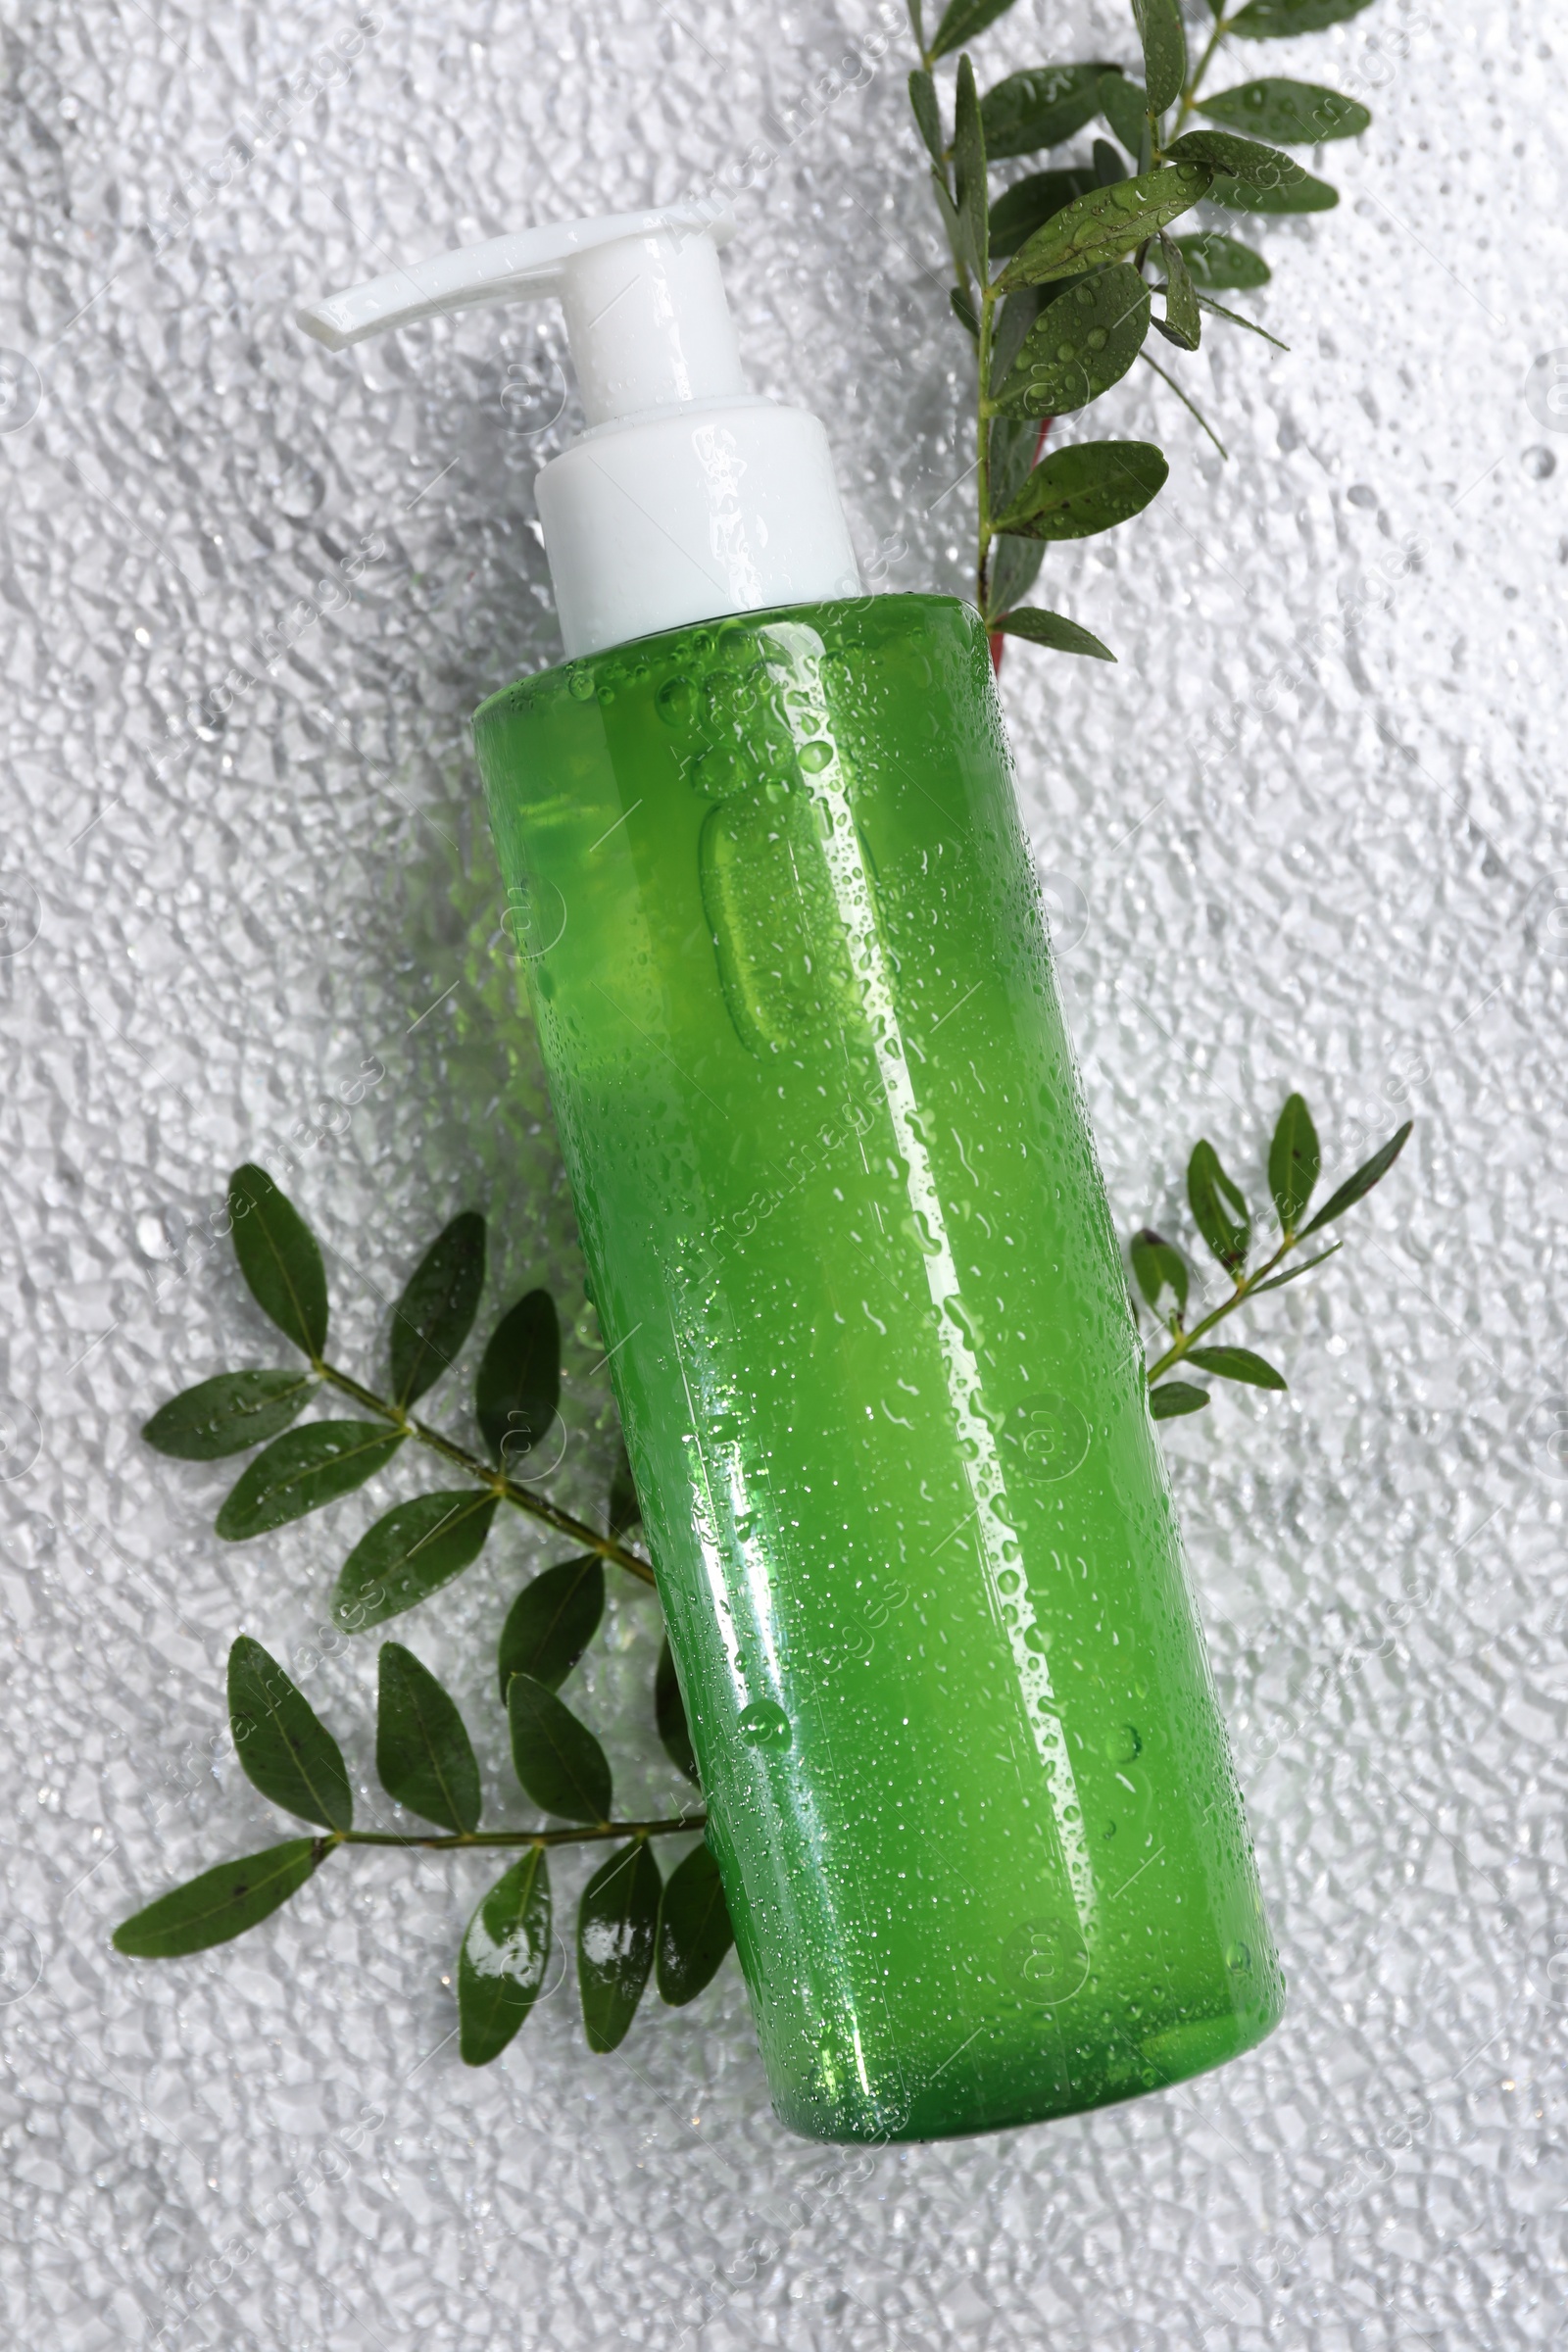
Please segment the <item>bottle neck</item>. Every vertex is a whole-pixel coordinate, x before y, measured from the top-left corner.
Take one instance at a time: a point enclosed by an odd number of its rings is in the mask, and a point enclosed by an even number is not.
[[[746,395],[733,399],[701,398],[593,429],[541,470],[535,485],[567,660],[699,621],[790,605],[856,597],[862,591],[823,427],[815,416]]]
[[[599,426],[658,409],[705,400],[745,397],[747,389],[716,253],[708,235],[663,230],[590,247],[574,257],[563,273],[561,295],[573,362],[590,426]]]

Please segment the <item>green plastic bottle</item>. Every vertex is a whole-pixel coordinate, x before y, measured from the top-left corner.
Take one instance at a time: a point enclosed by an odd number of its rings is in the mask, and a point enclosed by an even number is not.
[[[475,735],[603,1327],[728,1897],[778,2113],[821,2138],[930,2137],[1075,2111],[1195,2073],[1256,2042],[1278,2019],[1282,1996],[1144,1390],[1141,1354],[1057,1003],[978,615],[950,599],[885,596],[673,631],[517,684],[480,710]]]
[[[540,477],[541,506],[572,661],[492,698],[474,723],[489,806],[718,1859],[777,2114],[820,2139],[917,2139],[1017,2125],[1127,2097],[1202,2071],[1260,2040],[1284,1998],[1145,1394],[1141,1351],[1056,995],[980,617],[951,598],[821,593],[854,580],[827,522],[767,505],[768,468],[810,438],[725,385],[694,394],[691,332],[658,401],[604,419]],[[604,315],[606,253],[632,254],[632,310],[650,273],[687,300],[711,239],[654,215],[655,230],[575,231],[562,290],[569,318]],[[637,543],[659,492],[637,437],[692,451],[707,514],[682,522],[678,481]],[[361,295],[340,339],[411,314],[408,272]],[[614,580],[600,483],[569,471],[585,449],[631,500],[614,546],[632,575]],[[658,532],[675,523],[723,580],[662,580]],[[602,274],[573,297],[580,262]],[[511,272],[537,292],[541,264]]]

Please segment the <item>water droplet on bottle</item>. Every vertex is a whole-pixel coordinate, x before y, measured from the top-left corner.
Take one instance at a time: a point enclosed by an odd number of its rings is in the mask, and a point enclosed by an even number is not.
[[[569,672],[567,680],[568,691],[572,698],[580,702],[586,702],[594,698],[595,683],[592,671],[587,665],[574,665]]]
[[[820,740],[808,743],[801,748],[798,756],[800,768],[807,773],[819,772],[831,764],[835,755],[833,746],[825,741]]]
[[[1137,1728],[1129,1724],[1117,1727],[1106,1736],[1102,1743],[1102,1752],[1107,1761],[1118,1765],[1133,1762],[1142,1751],[1142,1740]]]
[[[1522,461],[1525,470],[1533,479],[1542,480],[1550,476],[1555,470],[1556,461],[1554,454],[1544,445],[1536,445],[1524,451]]]
[[[758,648],[753,628],[745,621],[731,620],[718,631],[715,643],[715,656],[717,660],[738,666],[748,665],[756,659]]]
[[[729,750],[720,746],[714,746],[705,753],[693,768],[691,778],[694,788],[705,798],[721,799],[735,790],[743,775],[735,755]]]
[[[655,706],[661,719],[673,729],[682,730],[690,726],[696,713],[696,695],[691,681],[678,675],[665,681],[656,695]]]
[[[1245,1943],[1237,1942],[1230,1945],[1225,1952],[1225,1964],[1233,1975],[1242,1976],[1250,1973],[1252,1962],[1250,1949]]]
[[[741,1737],[749,1745],[774,1750],[784,1750],[792,1744],[793,1734],[790,1722],[781,1706],[768,1698],[752,1701],[743,1709],[738,1719],[738,1727]]]

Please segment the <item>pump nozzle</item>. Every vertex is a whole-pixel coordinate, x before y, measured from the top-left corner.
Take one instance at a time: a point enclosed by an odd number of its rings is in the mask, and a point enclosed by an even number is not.
[[[699,618],[860,592],[821,423],[806,412],[781,408],[748,393],[714,249],[735,234],[733,215],[681,206],[521,231],[394,271],[299,311],[298,323],[333,351],[390,328],[483,304],[560,298],[590,430],[537,475],[539,507],[568,659]]]

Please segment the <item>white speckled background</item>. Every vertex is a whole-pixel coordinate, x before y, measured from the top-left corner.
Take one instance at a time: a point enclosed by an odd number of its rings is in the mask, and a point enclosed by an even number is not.
[[[5,1676],[0,2082],[6,2339],[35,2352],[671,2347],[1047,2347],[1054,2352],[1449,2352],[1560,2343],[1565,2324],[1564,1504],[1568,1492],[1563,1054],[1568,920],[1561,693],[1568,454],[1546,356],[1568,345],[1563,28],[1540,0],[1385,0],[1339,32],[1239,53],[1236,72],[1301,71],[1368,97],[1375,128],[1321,159],[1347,197],[1334,217],[1263,230],[1277,282],[1257,308],[1293,354],[1213,329],[1190,374],[1234,453],[1226,466],[1144,369],[1100,407],[1093,429],[1160,437],[1172,483],[1141,522],[1049,559],[1049,597],[1115,643],[1118,669],[1012,652],[1004,688],[1118,1221],[1174,1220],[1187,1150],[1205,1131],[1254,1189],[1272,1111],[1300,1084],[1340,1174],[1410,1111],[1416,1140],[1333,1267],[1251,1319],[1293,1379],[1285,1399],[1231,1393],[1167,1442],[1293,1994],[1287,2025],[1250,2059],[1159,2097],[1041,2130],[858,2159],[789,2139],[771,2119],[734,1961],[691,2011],[645,2010],[617,2058],[591,2059],[564,1994],[485,2075],[461,2069],[447,1976],[482,1863],[342,1856],[267,1929],[200,1960],[132,1966],[107,1948],[114,1922],[170,1882],[282,1834],[223,1738],[222,1657],[242,1627],[284,1656],[344,1740],[371,1820],[372,1643],[321,1658],[313,1637],[346,1544],[417,1468],[264,1543],[225,1548],[211,1532],[226,1474],[155,1458],[136,1425],[173,1387],[276,1351],[209,1222],[239,1157],[271,1165],[329,1244],[339,1360],[373,1366],[383,1299],[435,1227],[466,1203],[493,1219],[492,1306],[540,1278],[581,1302],[569,1213],[532,1046],[494,945],[499,894],[466,732],[481,696],[556,652],[531,474],[572,425],[553,319],[480,313],[331,360],[289,323],[303,296],[513,224],[678,196],[780,131],[725,268],[755,382],[823,413],[871,576],[894,588],[961,583],[953,382],[962,357],[902,89],[905,35],[861,70],[873,7],[460,0],[451,8],[18,1],[5,14],[0,330],[5,789],[0,1294]],[[504,1789],[488,1647],[522,1564],[559,1555],[514,1525],[455,1595],[400,1627],[459,1692]],[[1024,1],[980,46],[987,72],[1073,54],[1132,55],[1125,9]],[[589,1317],[570,1339],[564,1498],[598,1505],[610,1444]],[[632,1594],[594,1658],[585,1709],[609,1727],[652,1673],[650,1608]],[[627,1796],[672,1793],[658,1746],[614,1734]]]

